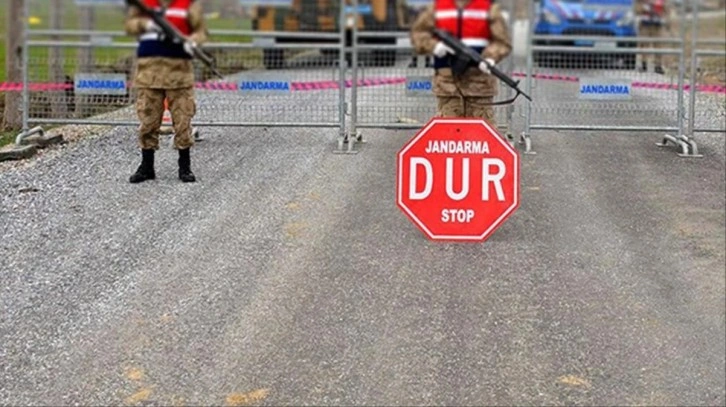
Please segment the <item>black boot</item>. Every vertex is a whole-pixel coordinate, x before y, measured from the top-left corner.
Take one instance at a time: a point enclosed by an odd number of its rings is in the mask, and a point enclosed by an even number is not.
[[[195,182],[196,179],[190,168],[190,148],[177,150],[179,151],[179,158],[178,162],[179,166],[179,179],[186,183],[187,182]]]
[[[138,183],[143,182],[147,180],[151,180],[155,179],[154,162],[154,157],[155,149],[142,149],[142,162],[134,174],[131,176],[129,181],[132,183]]]
[[[656,65],[654,69],[654,72],[658,74],[663,74],[665,73],[663,67],[660,65]]]

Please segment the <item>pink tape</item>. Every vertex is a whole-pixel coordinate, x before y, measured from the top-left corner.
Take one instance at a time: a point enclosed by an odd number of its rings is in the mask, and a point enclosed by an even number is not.
[[[305,91],[338,89],[340,84],[336,81],[309,81],[305,82],[292,82],[291,86],[293,91]],[[391,78],[375,78],[358,80],[358,87],[368,87],[389,85],[405,83],[406,78],[399,77]],[[238,90],[238,84],[233,82],[199,82],[195,84],[196,89],[227,91],[234,91]],[[29,91],[60,91],[72,89],[73,83],[40,83],[29,83]],[[675,84],[652,82],[641,82],[637,81],[632,83],[633,88],[640,88],[670,90],[675,90],[679,87]],[[554,74],[533,74],[534,79],[579,82],[579,77]],[[726,85],[699,85],[695,88],[700,92],[726,94]],[[0,92],[17,92],[22,91],[22,83],[6,83],[0,83]],[[345,84],[346,89],[352,87],[352,81],[346,79]],[[513,77],[525,77],[525,73],[515,72]],[[683,90],[690,91],[691,85],[685,85]]]
[[[676,84],[652,82],[643,82],[637,81],[631,83],[634,88],[660,89],[663,90],[676,90],[679,88]],[[553,75],[543,74],[534,74],[533,78],[537,79],[566,81],[573,82],[578,82],[580,78],[572,76]],[[720,85],[697,85],[696,90],[700,92],[709,93],[726,93],[726,86]],[[514,73],[513,76],[518,77],[526,77],[526,74],[522,73]],[[691,86],[687,84],[684,85],[684,90],[690,91]]]

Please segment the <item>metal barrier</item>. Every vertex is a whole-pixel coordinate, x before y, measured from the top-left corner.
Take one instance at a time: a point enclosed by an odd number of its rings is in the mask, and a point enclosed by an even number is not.
[[[351,120],[350,129],[354,142],[362,142],[362,134],[357,130],[364,128],[417,129],[424,125],[437,114],[436,100],[432,92],[433,69],[430,65],[432,57],[417,56],[413,53],[409,32],[389,33],[362,31],[353,26],[352,33],[352,43],[357,45],[352,49],[352,65],[359,68],[352,70],[353,84],[351,91]],[[514,104],[494,106],[498,130],[511,141]],[[377,88],[360,88],[358,78],[362,78],[363,84],[368,80],[376,80],[381,77],[389,79],[388,86]],[[501,83],[497,101],[511,99],[513,95],[512,89]],[[514,66],[513,58],[509,57],[498,65],[505,74],[512,75]],[[375,44],[375,38],[396,37],[396,45],[385,45]],[[504,0],[498,3],[508,15],[512,15],[514,1]],[[382,68],[368,69],[371,61],[375,66],[388,65]],[[384,61],[376,60],[375,54],[383,56]],[[352,0],[353,7],[357,9],[358,1]],[[348,147],[351,152],[355,144],[350,143]],[[511,37],[513,24],[509,24]],[[387,56],[391,54],[396,57]]]
[[[215,41],[205,45],[205,49],[217,57],[219,69],[227,73],[226,79],[210,81],[204,65],[195,63],[197,111],[193,121],[193,126],[248,126],[323,127],[338,128],[341,149],[345,133],[345,91],[351,84],[346,80],[345,35],[343,26],[340,33],[265,32],[248,30],[219,30],[210,32]],[[16,142],[34,133],[29,125],[66,124],[82,124],[124,126],[138,126],[135,105],[135,92],[132,86],[136,43],[122,31],[99,31],[91,29],[26,29],[24,45],[23,130]],[[122,24],[124,17],[123,9],[105,7],[108,19]],[[269,57],[284,58],[275,62],[275,69],[266,69]],[[46,0],[26,1],[26,12],[40,5],[33,3]],[[294,43],[278,44],[273,38],[283,36]]]
[[[691,24],[691,37],[690,46],[691,54],[689,74],[690,78],[688,85],[689,96],[687,129],[682,139],[690,146],[691,155],[700,156],[694,135],[699,132],[726,133],[726,101],[723,96],[726,91],[726,42],[723,38],[717,39],[701,39],[699,35],[700,17],[700,1],[694,1],[693,6]]]
[[[685,58],[684,50],[685,26],[681,24],[680,33],[672,38],[614,37],[604,29],[602,33],[581,33],[553,36],[535,34],[534,22],[528,33],[527,48],[526,89],[531,91],[534,102],[527,106],[525,130],[520,139],[526,146],[526,152],[531,152],[530,134],[534,130],[590,131],[665,132],[664,140],[672,141],[681,147],[683,154],[688,154],[688,144],[679,138],[684,134],[684,80]],[[530,21],[536,21],[537,2],[531,2]],[[662,58],[662,65],[648,63],[651,58],[657,61]],[[659,65],[663,68],[663,72],[654,72]],[[678,11],[679,17],[684,15],[682,6]]]
[[[354,23],[350,31],[341,23],[339,32],[265,32],[243,28],[211,30],[212,38],[205,48],[215,55],[226,79],[213,81],[204,66],[196,65],[198,111],[192,123],[196,126],[246,126],[323,127],[338,128],[338,152],[354,153],[356,144],[363,141],[360,128],[416,129],[436,114],[436,102],[431,91],[432,69],[426,63],[426,57],[414,56],[407,31],[393,32],[359,31]],[[724,57],[725,41],[698,39],[698,1],[693,12],[691,41],[686,41],[686,24],[680,24],[680,33],[669,38],[590,36],[547,36],[534,34],[535,2],[530,2],[525,67],[511,56],[498,65],[509,76],[525,77],[525,91],[534,97],[534,102],[495,107],[498,129],[510,139],[516,126],[523,130],[520,136],[525,152],[532,153],[531,131],[548,129],[562,130],[647,132],[664,132],[662,146],[673,141],[686,156],[698,155],[694,132],[724,132],[723,121],[715,122],[713,117],[723,117],[723,101],[709,93],[701,63],[705,58]],[[43,130],[31,125],[72,124],[136,125],[135,92],[131,84],[136,43],[122,31],[124,17],[122,8],[70,5],[66,0],[29,0],[25,2],[25,27],[23,35],[23,129],[16,142]],[[654,73],[652,64],[646,72],[636,69],[657,55],[664,59],[665,73]],[[30,10],[50,10],[45,23],[32,28],[29,24]],[[514,16],[515,0],[501,0],[503,9]],[[498,100],[509,99],[514,93],[502,84]],[[560,44],[564,40],[589,42],[590,47]],[[258,83],[274,83],[275,92],[259,90]],[[605,87],[613,91],[604,96],[586,90]],[[378,37],[396,37],[395,44],[381,45]],[[514,123],[515,109],[520,112],[524,123]],[[274,41],[282,37],[296,40],[293,44]],[[339,21],[346,21],[346,10],[341,6]],[[682,7],[677,11],[681,21],[686,20]],[[693,50],[687,62],[688,42]]]

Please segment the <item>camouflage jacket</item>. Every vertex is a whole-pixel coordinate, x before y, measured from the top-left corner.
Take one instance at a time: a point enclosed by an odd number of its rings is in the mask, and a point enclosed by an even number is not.
[[[471,67],[460,77],[455,78],[449,68],[438,69],[433,80],[433,93],[438,96],[452,96],[483,97],[496,96],[498,88],[496,79],[491,75],[486,75],[476,68]],[[512,48],[511,41],[506,21],[500,6],[494,2],[490,10],[489,24],[491,35],[489,43],[482,53],[483,57],[492,59],[496,62],[500,62],[510,54]],[[410,35],[415,52],[419,54],[431,54],[439,40],[432,35],[432,31],[435,27],[435,12],[432,5],[421,12],[412,26]]]
[[[174,58],[158,57],[144,57],[137,60],[134,86],[138,88],[173,89],[185,88],[194,86],[194,72],[192,60]],[[207,38],[207,32],[201,4],[198,0],[192,4],[189,11],[189,23],[192,29],[189,39],[201,45]],[[138,8],[131,5],[128,9],[125,24],[125,29],[127,34],[138,37],[145,32],[145,27],[149,17],[144,16]],[[168,5],[171,0],[161,0],[162,4]]]

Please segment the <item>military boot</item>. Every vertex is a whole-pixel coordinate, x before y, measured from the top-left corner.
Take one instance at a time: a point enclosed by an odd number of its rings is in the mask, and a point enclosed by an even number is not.
[[[179,151],[179,158],[178,162],[179,166],[179,179],[183,182],[195,182],[196,180],[195,175],[192,173],[190,165],[190,148],[177,150]]]
[[[142,149],[142,162],[134,174],[130,177],[129,181],[132,183],[138,183],[143,182],[147,180],[151,180],[155,179],[154,162],[154,157],[155,149]]]

